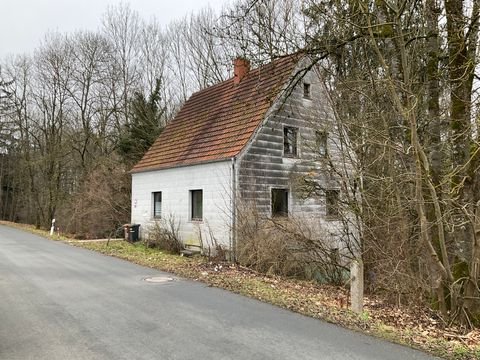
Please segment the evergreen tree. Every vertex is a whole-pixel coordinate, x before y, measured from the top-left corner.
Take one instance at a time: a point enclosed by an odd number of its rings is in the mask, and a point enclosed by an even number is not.
[[[147,99],[144,94],[140,92],[136,92],[130,102],[130,122],[124,126],[119,143],[119,152],[126,164],[132,166],[141,159],[144,154],[150,147],[162,131],[164,126],[164,116],[165,108],[161,106],[161,98],[160,94],[161,82],[157,79],[155,88]]]

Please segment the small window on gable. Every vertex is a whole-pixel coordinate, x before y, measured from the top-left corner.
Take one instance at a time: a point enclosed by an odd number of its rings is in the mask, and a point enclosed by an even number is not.
[[[309,99],[311,98],[311,85],[309,83],[305,82],[303,84],[303,97]]]
[[[339,209],[339,199],[340,191],[338,190],[326,190],[325,194],[326,196],[326,215],[327,217],[336,218],[340,215]]]
[[[271,207],[272,217],[279,216],[284,216],[284,217],[288,216],[288,190],[284,189],[272,189],[271,192]]]
[[[327,149],[328,137],[328,133],[325,131],[316,131],[316,149],[318,153],[321,157],[326,157],[328,153]]]
[[[191,201],[191,220],[198,221],[202,221],[203,219],[203,191],[201,190],[192,190],[190,191]]]
[[[161,218],[162,212],[162,192],[154,192],[153,195],[153,217],[156,218]]]
[[[287,157],[296,157],[297,155],[297,134],[298,130],[297,128],[285,126],[284,129],[284,156]]]

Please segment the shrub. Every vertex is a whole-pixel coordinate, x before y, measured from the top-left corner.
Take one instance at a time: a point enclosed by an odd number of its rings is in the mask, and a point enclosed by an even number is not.
[[[221,244],[215,236],[214,232],[209,223],[205,220],[206,230],[207,230],[202,237],[202,230],[198,229],[201,251],[202,255],[206,256],[208,261],[217,263],[225,261],[229,259],[229,253],[227,249]]]
[[[345,262],[337,249],[328,241],[319,237],[314,238],[308,224],[297,219],[289,218],[268,218],[251,209],[239,212],[237,223],[237,258],[240,264],[251,268],[259,272],[306,279],[315,279],[322,282],[337,284],[343,284],[348,277],[348,270],[345,266]]]
[[[180,254],[184,247],[183,243],[179,237],[179,233],[180,223],[176,221],[175,216],[170,216],[166,219],[156,220],[147,230],[147,236],[145,242],[147,247],[160,249],[176,254]]]

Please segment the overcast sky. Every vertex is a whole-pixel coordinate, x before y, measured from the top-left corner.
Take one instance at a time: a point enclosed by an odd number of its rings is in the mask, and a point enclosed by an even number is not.
[[[109,5],[118,4],[120,0],[0,0],[1,17],[0,22],[0,57],[10,54],[31,53],[48,31],[70,32],[81,29],[90,30],[95,30],[100,26],[102,15]],[[223,4],[230,3],[226,0],[132,0],[123,2],[130,3],[131,8],[138,11],[141,17],[148,20],[154,15],[161,23],[166,25],[171,21],[210,5],[215,10],[220,10]]]

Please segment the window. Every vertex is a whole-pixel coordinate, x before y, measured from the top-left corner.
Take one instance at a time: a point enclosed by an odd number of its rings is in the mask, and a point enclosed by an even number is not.
[[[338,217],[339,215],[339,194],[340,194],[339,190],[326,190],[326,213],[327,217]]]
[[[309,83],[305,83],[304,81],[303,86],[303,97],[309,99],[311,98],[311,92],[310,94],[311,85]]]
[[[190,191],[191,195],[191,220],[201,221],[203,218],[203,191],[201,190],[192,190]]]
[[[162,200],[162,192],[154,192],[153,195],[153,217],[156,218],[161,218],[162,208],[161,210]]]
[[[284,189],[272,189],[271,192],[271,204],[272,216],[288,216],[288,190]]]
[[[297,128],[284,126],[284,156],[289,157],[296,157],[297,155]]]
[[[340,264],[340,253],[338,248],[331,248],[330,251],[330,259],[331,263],[336,264]]]
[[[316,134],[316,146],[317,150],[321,157],[326,157],[328,153],[327,150],[328,133],[325,131],[317,131]]]

